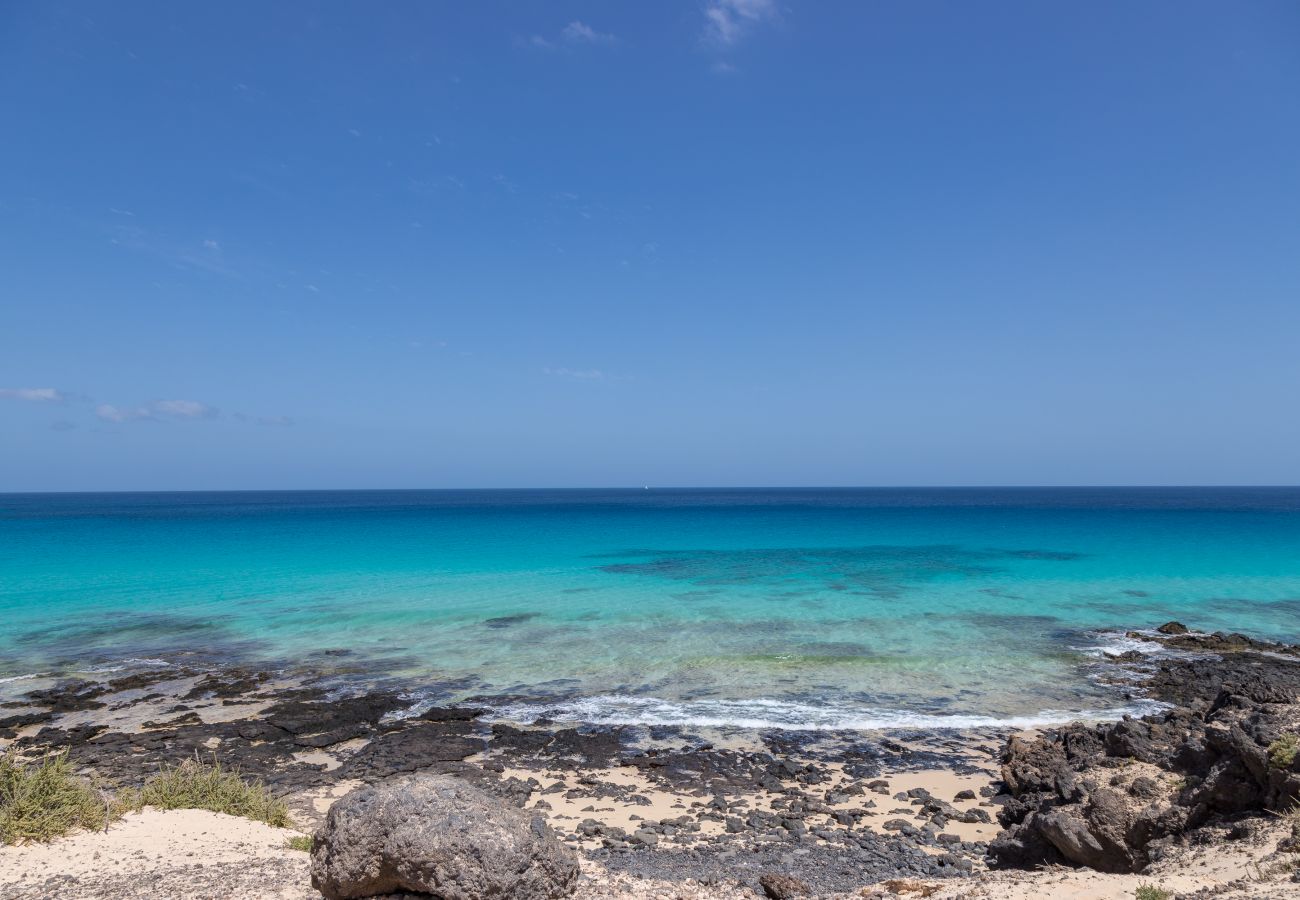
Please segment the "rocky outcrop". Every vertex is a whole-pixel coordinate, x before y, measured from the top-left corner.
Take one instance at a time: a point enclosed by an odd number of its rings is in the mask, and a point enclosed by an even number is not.
[[[809,896],[813,893],[811,888],[803,882],[790,876],[782,874],[765,874],[759,878],[759,884],[765,895],[770,900],[796,900],[800,898]]]
[[[412,776],[358,789],[335,803],[314,842],[311,869],[313,886],[330,900],[372,897],[399,892],[427,894],[440,900],[476,900],[488,897],[504,900],[543,900],[570,895],[580,874],[576,854],[557,839],[541,817],[509,807],[458,779],[439,776]]]
[[[1158,715],[1092,726],[1075,723],[1033,739],[1011,738],[1003,754],[1000,822],[1005,829],[989,847],[990,858],[1001,865],[1023,867],[1065,862],[1109,872],[1138,872],[1183,834],[1208,823],[1251,814],[1288,809],[1300,800],[1300,753],[1291,752],[1300,731],[1300,663],[1287,658],[1293,649],[1270,645],[1261,653],[1255,641],[1234,635],[1197,635],[1164,626],[1167,645],[1196,638],[1199,646],[1239,647],[1219,657],[1180,658],[1163,662],[1148,683],[1157,698],[1185,703]]]

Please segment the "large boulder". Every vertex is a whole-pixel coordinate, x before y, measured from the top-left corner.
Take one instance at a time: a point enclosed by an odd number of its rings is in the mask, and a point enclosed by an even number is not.
[[[372,897],[399,892],[424,893],[440,900],[513,900],[539,900],[565,897],[573,891],[580,872],[576,852],[560,843],[541,817],[510,807],[462,781],[446,776],[415,775],[357,789],[334,804],[314,842],[311,867],[313,886],[331,900]]]
[[[1038,830],[1070,862],[1105,872],[1130,872],[1139,869],[1147,861],[1129,842],[1128,833],[1133,820],[1133,813],[1129,805],[1114,791],[1101,788],[1090,795],[1086,804],[1055,808],[1038,816]]]

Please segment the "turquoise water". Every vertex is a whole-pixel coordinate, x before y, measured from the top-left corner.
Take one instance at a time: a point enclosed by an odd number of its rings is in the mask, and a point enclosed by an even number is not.
[[[400,684],[418,696],[520,695],[505,711],[524,719],[545,709],[585,720],[856,726],[1048,719],[1077,711],[1113,712],[1125,702],[1090,677],[1098,649],[1118,645],[1112,632],[1177,618],[1201,629],[1235,629],[1273,638],[1300,639],[1300,489],[786,490],[469,491],[0,495],[0,687],[11,693],[44,677],[181,659],[315,665]]]

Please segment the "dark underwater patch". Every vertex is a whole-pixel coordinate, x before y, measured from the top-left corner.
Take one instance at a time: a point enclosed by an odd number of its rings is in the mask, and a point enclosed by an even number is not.
[[[1026,549],[1022,550],[1001,550],[995,551],[1011,558],[1029,560],[1064,561],[1071,561],[1084,558],[1086,554],[1069,551],[1059,551],[1035,549]]]
[[[898,598],[912,585],[940,579],[984,578],[1006,572],[1006,563],[1019,560],[1071,561],[1083,557],[1081,553],[1040,549],[974,549],[954,545],[876,546],[713,550],[633,550],[593,558],[620,557],[621,561],[598,565],[598,570],[607,574],[639,576],[687,582],[699,586],[774,585],[792,594],[800,589],[865,594],[884,599]]]
[[[236,638],[221,618],[199,617],[107,610],[95,613],[93,621],[82,618],[24,632],[13,639],[15,644],[35,649],[43,656],[75,665],[90,662],[98,664],[122,659],[144,657],[155,658],[197,653],[203,657],[225,661],[233,661],[258,655],[265,647],[264,642],[249,638]]]
[[[482,624],[489,628],[498,629],[503,629],[527,622],[540,616],[540,613],[534,612],[527,612],[492,618],[484,620]]]

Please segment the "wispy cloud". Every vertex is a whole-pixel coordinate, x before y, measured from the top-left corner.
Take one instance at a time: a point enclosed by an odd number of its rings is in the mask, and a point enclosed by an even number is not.
[[[0,388],[0,398],[4,398],[35,402],[43,402],[64,403],[70,399],[70,395],[57,389],[49,387],[41,387],[39,388]]]
[[[288,416],[252,416],[241,413],[233,413],[231,418],[243,423],[267,427],[287,427],[295,424],[295,420]]]
[[[95,411],[97,417],[104,421],[118,423],[143,419],[149,419],[154,418],[147,407],[126,408],[111,404],[99,404]]]
[[[159,421],[171,419],[208,419],[215,418],[220,414],[217,409],[199,401],[176,399],[174,400],[159,400],[142,406],[128,407],[105,403],[99,404],[95,410],[96,416],[102,420],[115,423],[122,423],[134,421]]]
[[[158,414],[175,417],[188,418],[211,418],[217,415],[216,409],[198,401],[188,400],[158,400],[151,406]]]
[[[239,273],[226,262],[221,244],[217,240],[209,238],[179,242],[135,224],[114,224],[110,243],[132,251],[145,253],[163,259],[175,266],[212,273],[239,279]]]
[[[704,7],[705,25],[705,37],[710,42],[726,46],[734,45],[738,41],[756,25],[776,19],[778,10],[775,0],[707,0]]]
[[[542,372],[546,375],[577,380],[602,380],[606,378],[606,373],[598,369],[577,369],[544,367]]]
[[[617,38],[613,34],[600,32],[580,21],[575,20],[567,25],[561,32],[561,38],[567,42],[574,43],[606,44],[615,42]]]
[[[232,411],[224,416],[218,408],[203,402],[191,399],[159,399],[137,405],[126,405],[102,402],[94,405],[93,413],[100,421],[117,424],[146,421],[155,422],[171,422],[209,420],[223,418],[251,425],[274,427],[283,427],[295,424],[295,420],[286,415],[252,415]],[[35,403],[60,404],[94,404],[94,399],[81,393],[69,392],[50,387],[0,388],[0,399],[10,399]],[[76,423],[60,419],[50,426],[53,430],[64,431],[76,428]]]
[[[618,38],[613,34],[600,31],[581,21],[575,20],[566,25],[555,38],[536,34],[521,39],[517,39],[517,43],[542,49],[554,49],[561,46],[596,45],[610,45],[618,42]]]

